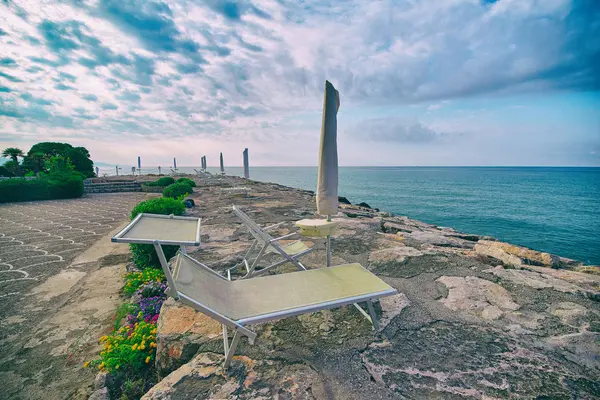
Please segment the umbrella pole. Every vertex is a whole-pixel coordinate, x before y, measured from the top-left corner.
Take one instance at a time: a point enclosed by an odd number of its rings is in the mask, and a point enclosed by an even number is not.
[[[327,235],[326,242],[326,266],[329,267],[331,266],[331,236],[329,235]],[[330,222],[331,222],[331,216],[329,215],[327,215],[327,221]]]

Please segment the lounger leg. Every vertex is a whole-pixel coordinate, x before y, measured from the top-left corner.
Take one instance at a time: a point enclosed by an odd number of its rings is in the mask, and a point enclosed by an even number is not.
[[[238,330],[236,328],[234,335],[234,336],[227,352],[225,355],[224,370],[227,370],[230,364],[235,351],[240,339],[240,334]]]
[[[329,267],[331,266],[331,237],[328,235],[326,239],[326,266]]]
[[[153,245],[157,254],[162,268],[167,280],[168,285],[168,289],[166,293],[177,299],[177,289],[174,282],[168,265],[168,261],[167,261],[161,246],[159,242],[155,241]]]
[[[222,326],[222,330],[224,346],[224,353],[226,357],[229,351],[229,347],[228,334],[227,326],[223,324]]]
[[[368,310],[372,320],[373,326],[376,331],[379,330],[379,324],[373,307],[372,302],[373,301],[368,300],[367,303]]]

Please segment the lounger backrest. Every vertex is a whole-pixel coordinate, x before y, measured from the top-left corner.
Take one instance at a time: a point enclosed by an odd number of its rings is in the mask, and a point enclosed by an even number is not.
[[[268,234],[260,228],[260,226],[253,221],[250,217],[235,206],[233,206],[233,210],[236,215],[241,219],[243,223],[249,230],[251,234],[255,239],[263,244],[270,243],[273,238]]]
[[[219,275],[202,264],[192,259],[188,256],[180,256],[178,259],[178,266],[175,277],[176,289],[178,293],[187,295],[205,306],[226,316],[232,315],[235,305],[231,303],[231,298],[230,294],[231,282]]]

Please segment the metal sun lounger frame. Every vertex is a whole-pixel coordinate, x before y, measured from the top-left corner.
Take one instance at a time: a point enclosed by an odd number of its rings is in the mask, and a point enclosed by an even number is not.
[[[240,279],[255,277],[263,274],[288,262],[292,263],[298,270],[306,270],[306,268],[298,259],[312,252],[315,248],[309,248],[298,253],[294,254],[288,254],[285,250],[286,245],[282,247],[279,243],[280,240],[289,239],[300,234],[297,232],[291,233],[280,237],[274,238],[265,231],[273,229],[281,225],[282,223],[275,224],[264,228],[263,229],[246,214],[234,205],[232,208],[234,213],[238,216],[254,238],[251,246],[244,256],[242,261],[247,273]],[[270,249],[283,257],[283,260],[274,263],[258,271],[255,270],[260,260]],[[260,248],[251,264],[248,259],[251,253],[260,246]],[[237,268],[240,264],[239,264],[227,270],[228,279],[231,279],[230,271]],[[302,241],[298,240],[292,244]]]
[[[373,326],[374,331],[379,329],[377,318],[372,303],[378,299],[398,292],[394,289],[336,300],[289,309],[237,320],[232,319],[207,306],[201,302],[179,291],[172,274],[160,243],[156,241],[154,245],[167,280],[168,288],[165,293],[177,300],[199,311],[221,323],[225,358],[223,366],[224,370],[228,368],[242,335],[247,337],[251,345],[253,345],[257,334],[246,327],[246,325],[263,323],[303,314],[310,313],[332,308],[337,308],[345,305],[354,304]],[[177,257],[184,257],[197,269],[230,283],[232,282],[197,260],[184,253],[180,253]],[[367,302],[367,311],[356,305],[360,302]],[[233,336],[230,343],[228,329],[233,329]]]

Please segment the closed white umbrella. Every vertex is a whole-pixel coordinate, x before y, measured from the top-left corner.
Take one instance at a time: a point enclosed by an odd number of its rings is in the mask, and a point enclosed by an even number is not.
[[[220,156],[220,170],[223,175],[224,173],[224,166],[223,155],[221,151]]]
[[[338,206],[338,166],[337,143],[337,112],[340,106],[339,93],[329,81],[325,81],[325,86],[324,101],[321,133],[318,170],[317,196],[316,197],[318,214],[329,216],[337,214]]]
[[[249,179],[250,176],[249,171],[248,149],[249,148],[246,148],[243,152],[243,158],[244,174],[244,178]]]

